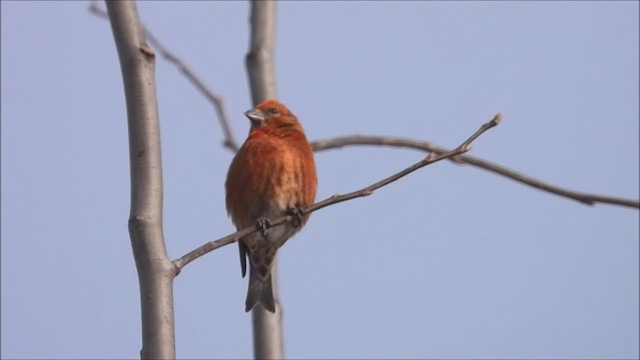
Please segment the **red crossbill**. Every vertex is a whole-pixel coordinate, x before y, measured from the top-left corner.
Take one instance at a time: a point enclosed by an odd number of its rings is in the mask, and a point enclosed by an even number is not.
[[[255,225],[262,230],[246,236],[239,241],[242,276],[246,276],[246,258],[249,258],[250,272],[245,311],[249,312],[259,301],[269,312],[275,312],[271,275],[271,269],[277,250],[305,224],[309,215],[300,215],[299,208],[313,205],[317,186],[317,179],[313,153],[302,127],[295,116],[282,104],[275,100],[266,100],[244,114],[251,120],[251,127],[247,138],[233,159],[229,168],[225,185],[226,191],[226,208],[237,230]],[[267,231],[269,226],[268,219],[274,219],[288,214],[298,216],[298,221],[274,227]]]

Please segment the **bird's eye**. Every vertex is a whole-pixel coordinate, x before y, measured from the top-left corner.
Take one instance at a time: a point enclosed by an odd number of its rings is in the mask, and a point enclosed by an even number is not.
[[[271,115],[273,115],[277,114],[277,110],[274,108],[270,108],[266,111]]]

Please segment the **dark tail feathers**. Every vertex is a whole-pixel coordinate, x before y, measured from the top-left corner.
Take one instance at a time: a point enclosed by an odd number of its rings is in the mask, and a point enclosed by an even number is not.
[[[249,312],[259,301],[266,310],[275,313],[275,306],[272,287],[272,279],[270,274],[267,279],[263,280],[251,266],[250,271],[248,290],[247,294],[245,311]]]

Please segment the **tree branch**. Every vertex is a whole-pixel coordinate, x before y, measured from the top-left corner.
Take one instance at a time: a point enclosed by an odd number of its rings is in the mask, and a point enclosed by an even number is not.
[[[216,113],[220,125],[223,131],[224,135],[223,145],[234,152],[238,150],[239,146],[234,137],[222,96],[209,89],[201,78],[180,58],[174,53],[164,46],[156,36],[145,26],[141,25],[148,41],[168,62],[176,66],[179,70],[212,105]],[[107,18],[107,13],[99,7],[96,0],[91,0],[89,7],[90,12],[100,17]]]
[[[475,157],[466,155],[460,155],[448,159],[456,163],[471,165],[508,178],[539,190],[577,201],[586,205],[592,206],[598,203],[621,206],[640,209],[640,200],[622,198],[610,196],[580,192],[553,185],[495,163]],[[340,148],[345,146],[360,145],[395,146],[439,153],[447,152],[447,149],[428,142],[413,139],[384,136],[351,135],[310,142],[315,152],[319,151]],[[149,30],[145,29],[151,43],[159,49],[165,58],[178,67],[183,73],[201,92],[214,106],[225,135],[224,146],[236,152],[238,146],[232,135],[221,97],[215,94],[206,87],[201,79],[181,60],[162,45],[159,41]],[[90,3],[90,11],[99,16],[106,17],[106,13],[98,7],[97,1],[93,0]],[[261,56],[258,51],[253,51],[252,45],[252,60]],[[249,66],[249,58],[247,58],[247,66]],[[171,61],[171,59],[178,59],[178,61]]]
[[[155,66],[155,55],[145,42],[144,33],[140,24],[135,2],[131,1],[113,1],[106,4],[121,67],[127,108],[131,188],[131,205],[128,225],[131,243],[139,280],[141,305],[142,331],[142,346],[140,357],[146,359],[168,359],[175,358],[175,346],[173,300],[173,280],[176,274],[176,269],[168,257],[164,243],[162,225],[162,207],[163,203],[160,134],[154,76]]]
[[[481,126],[475,133],[453,150],[441,152],[430,152],[425,158],[414,164],[388,177],[361,189],[342,195],[335,195],[316,203],[309,207],[302,209],[302,214],[308,214],[329,206],[335,204],[353,199],[370,195],[376,190],[398,180],[403,177],[419,169],[439,161],[462,155],[471,149],[470,144],[483,133],[499,124],[502,118],[502,114],[498,113],[494,118]],[[217,240],[209,242],[173,261],[176,268],[181,269],[194,260],[214,250],[237,241],[244,236],[259,231],[254,227],[248,227],[237,232],[226,236]],[[271,227],[280,226],[294,220],[293,216],[287,215],[269,221]]]
[[[251,32],[249,50],[246,55],[245,60],[254,106],[268,98],[277,99],[277,92],[275,78],[275,73],[273,60],[274,56],[275,38],[275,18],[276,2],[269,0],[265,1],[255,0],[251,0],[250,30]]]
[[[640,209],[640,201],[636,200],[602,195],[579,192],[550,184],[492,162],[468,155],[458,155],[448,159],[459,164],[468,164],[505,177],[540,190],[571,199],[587,205],[593,206],[598,203],[623,206],[633,208]],[[412,139],[383,136],[374,136],[354,135],[352,136],[343,136],[330,139],[314,141],[311,144],[314,151],[320,151],[340,148],[346,146],[361,145],[394,146],[408,148],[437,153],[445,153],[450,151],[431,143]]]

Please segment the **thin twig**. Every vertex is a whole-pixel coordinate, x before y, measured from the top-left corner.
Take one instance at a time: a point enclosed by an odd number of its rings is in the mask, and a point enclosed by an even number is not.
[[[640,201],[636,200],[596,194],[585,193],[572,190],[553,185],[532,177],[507,168],[498,164],[469,155],[458,155],[448,159],[459,164],[468,164],[505,177],[531,187],[592,206],[598,203],[622,206],[631,208],[640,209]],[[324,140],[320,140],[312,142],[313,151],[320,151],[341,148],[345,146],[360,145],[394,146],[408,148],[437,153],[447,153],[449,150],[430,143],[413,139],[381,136],[352,135],[354,136],[345,136]]]
[[[640,204],[639,200],[580,192],[553,185],[532,177],[507,168],[498,164],[468,155],[460,155],[449,158],[453,162],[475,166],[490,172],[501,175],[531,187],[592,206],[598,203],[622,206],[640,209]],[[313,141],[311,145],[315,151],[319,151],[340,148],[345,146],[360,145],[374,145],[403,147],[438,153],[446,153],[448,149],[426,142],[413,139],[379,136],[355,135],[351,136],[343,136],[330,139]],[[175,64],[214,106],[225,135],[224,145],[235,152],[239,148],[232,134],[221,97],[210,91],[193,71],[181,60],[162,45],[159,41],[147,28],[144,29],[150,41],[166,59]],[[101,17],[106,17],[106,12],[97,6],[97,1],[93,0],[90,4],[90,11]]]
[[[499,112],[495,117],[480,127],[477,131],[461,144],[453,150],[436,153],[431,151],[425,158],[401,171],[364,188],[342,195],[335,195],[316,203],[309,207],[302,209],[302,214],[308,214],[331,205],[357,198],[371,195],[374,191],[395,181],[421,168],[439,161],[463,154],[471,149],[470,144],[478,137],[488,130],[498,125],[503,115]],[[209,242],[173,261],[179,272],[185,266],[194,260],[218,248],[235,242],[244,236],[259,231],[254,227],[249,227],[229,235],[217,240]],[[287,215],[269,221],[272,228],[278,226],[293,220],[293,216]]]
[[[224,134],[224,138],[223,145],[233,151],[237,151],[239,146],[234,137],[226,111],[223,98],[209,89],[201,79],[185,62],[163,45],[155,35],[143,24],[142,26],[149,43],[156,48],[157,52],[165,58],[169,62],[175,65],[181,72],[200,92],[213,106],[219,122]],[[107,15],[106,11],[100,8],[96,0],[90,1],[89,9],[93,14],[106,19]]]
[[[599,203],[622,206],[640,209],[640,200],[579,192],[553,185],[494,163],[476,157],[465,155],[460,155],[448,158],[452,161],[461,164],[469,164],[506,177],[526,185],[591,206]],[[438,153],[443,153],[449,150],[427,142],[411,139],[382,136],[373,136],[355,135],[353,136],[343,136],[325,140],[319,140],[311,143],[314,151],[320,151],[354,145],[379,145],[405,147]],[[222,98],[209,90],[199,78],[185,63],[163,46],[151,32],[145,28],[149,40],[167,60],[175,64],[200,91],[208,99],[213,103],[225,135],[224,145],[228,148],[235,151],[239,148],[232,134],[228,119],[225,112]],[[93,0],[90,4],[90,10],[97,15],[106,17],[106,12],[98,7],[97,1]]]

